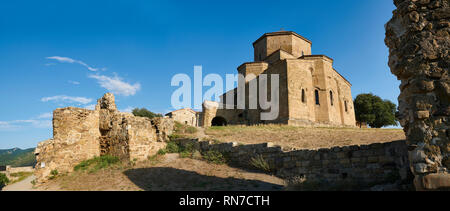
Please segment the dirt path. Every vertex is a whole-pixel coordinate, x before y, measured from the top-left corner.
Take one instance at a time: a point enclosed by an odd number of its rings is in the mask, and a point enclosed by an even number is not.
[[[33,175],[27,178],[22,181],[6,186],[1,190],[3,191],[34,191],[33,186],[31,182],[35,179],[35,176]]]

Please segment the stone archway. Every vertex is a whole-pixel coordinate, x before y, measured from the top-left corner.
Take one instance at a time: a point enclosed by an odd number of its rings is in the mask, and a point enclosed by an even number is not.
[[[211,122],[211,125],[214,126],[227,126],[227,122],[225,118],[218,116],[216,117],[214,117]]]

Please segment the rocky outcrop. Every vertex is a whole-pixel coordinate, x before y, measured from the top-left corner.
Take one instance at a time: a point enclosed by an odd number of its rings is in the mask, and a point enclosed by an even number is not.
[[[399,101],[399,111],[398,116],[406,134],[411,168],[415,178],[415,185],[418,190],[450,189],[450,143],[449,139],[450,129],[449,125],[450,107],[450,80],[448,74],[450,63],[450,0],[393,0],[397,8],[393,13],[393,18],[386,24],[386,45],[390,48],[389,63],[391,71],[401,81]]]
[[[95,110],[90,110],[72,107],[59,109],[55,110],[53,116],[53,139],[39,143],[35,152],[37,160],[36,171],[37,182],[43,182],[47,180],[52,171],[56,170],[59,173],[71,172],[74,166],[84,160],[103,155],[111,155],[116,156],[125,161],[141,161],[157,153],[158,150],[165,147],[165,143],[173,129],[173,121],[169,119],[158,119],[152,120],[145,117],[136,117],[132,114],[119,112],[116,107],[115,102],[114,95],[107,93],[99,100]]]

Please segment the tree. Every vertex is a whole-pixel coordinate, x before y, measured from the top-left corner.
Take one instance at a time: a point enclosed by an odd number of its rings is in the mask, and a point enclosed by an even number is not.
[[[140,108],[142,109],[136,108],[132,110],[132,112],[134,116],[144,117],[148,117],[148,118],[152,119],[156,117],[162,117],[162,114],[157,114],[150,111],[145,108]]]
[[[354,101],[355,109],[356,120],[359,122],[365,122],[371,127],[376,128],[380,128],[392,125],[396,126],[397,124],[395,115],[396,111],[396,105],[388,100],[383,100],[379,97],[370,93],[371,94],[362,94],[358,95]]]

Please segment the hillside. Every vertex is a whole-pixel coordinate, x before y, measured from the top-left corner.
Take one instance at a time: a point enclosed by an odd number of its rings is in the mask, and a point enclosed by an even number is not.
[[[164,150],[160,150],[158,154],[140,162],[119,162],[109,163],[100,159],[92,159],[79,165],[74,172],[67,174],[55,175],[47,182],[36,187],[40,190],[79,190],[83,191],[90,190],[162,190],[181,191],[192,190],[196,191],[213,190],[238,190],[242,191],[249,190],[259,191],[296,190],[364,190],[372,188],[373,184],[346,183],[337,183],[331,186],[326,183],[317,183],[300,180],[288,180],[258,168],[250,169],[227,162],[226,154],[218,153],[201,153],[193,148],[185,147],[170,142]],[[173,139],[186,137],[197,138],[219,142],[237,142],[241,144],[252,144],[268,142],[272,142],[285,148],[313,149],[326,148],[337,146],[360,145],[389,142],[405,139],[403,131],[395,129],[369,129],[347,128],[306,128],[281,125],[237,126],[202,128],[194,128],[177,123]]]
[[[11,149],[0,149],[0,165],[10,165],[14,167],[27,166],[34,166],[36,163],[36,159],[34,153],[35,148],[25,149],[23,150],[18,148],[15,148]]]

